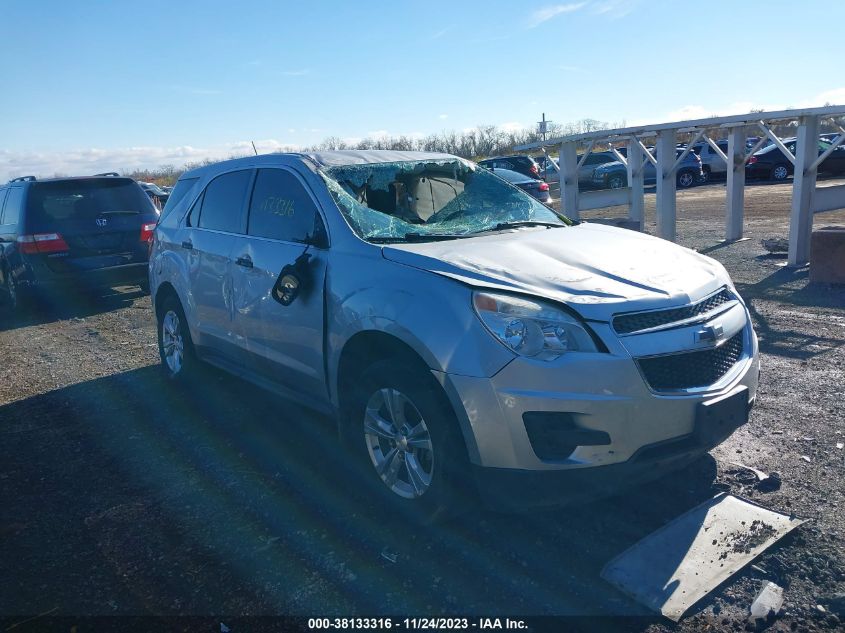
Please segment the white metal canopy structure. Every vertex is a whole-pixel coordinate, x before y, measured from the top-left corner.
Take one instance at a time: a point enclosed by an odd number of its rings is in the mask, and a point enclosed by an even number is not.
[[[655,165],[657,177],[656,183],[657,234],[674,242],[676,235],[676,170],[695,142],[707,142],[727,164],[726,240],[733,241],[742,238],[745,176],[745,167],[750,157],[768,141],[777,145],[794,167],[794,172],[789,241],[789,266],[801,266],[809,261],[811,233],[815,213],[845,208],[845,185],[816,187],[818,166],[845,140],[845,128],[836,124],[839,133],[831,148],[819,156],[818,143],[821,120],[845,115],[845,105],[753,113],[598,131],[562,137],[516,147],[520,151],[556,145],[560,145],[560,167],[561,211],[577,220],[581,211],[626,204],[629,208],[629,218],[642,228],[644,203],[644,167],[646,159]],[[617,158],[627,167],[629,188],[581,192],[578,188],[578,169],[597,143],[610,145]],[[772,130],[771,125],[780,122],[791,122],[796,125],[796,150],[794,155]],[[715,132],[728,133],[728,150],[726,155],[711,138]],[[692,139],[679,156],[676,151],[678,133],[691,133]],[[746,147],[746,135],[750,126],[763,135],[751,149]],[[655,138],[655,154],[651,153],[642,141],[648,138]],[[627,144],[627,158],[614,148],[614,144]],[[584,144],[586,148],[579,160],[577,147]]]

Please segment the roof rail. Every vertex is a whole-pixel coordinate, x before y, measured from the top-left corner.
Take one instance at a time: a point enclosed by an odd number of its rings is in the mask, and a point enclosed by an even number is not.
[[[37,177],[33,176],[24,176],[15,178],[9,180],[9,183],[18,182],[31,181],[35,181]]]
[[[119,177],[120,175],[119,173],[115,172],[106,172],[102,173],[94,174],[95,177],[101,177],[99,176],[108,177]]]

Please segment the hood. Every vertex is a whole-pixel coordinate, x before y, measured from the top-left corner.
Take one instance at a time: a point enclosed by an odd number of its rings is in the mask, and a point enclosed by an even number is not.
[[[583,223],[572,227],[555,229],[530,228],[449,241],[392,245],[383,247],[383,256],[388,260],[451,278],[475,287],[522,293],[562,302],[573,308],[586,319],[608,321],[614,313],[683,305],[702,298],[730,282],[725,269],[716,261],[670,242],[633,231],[599,224]]]

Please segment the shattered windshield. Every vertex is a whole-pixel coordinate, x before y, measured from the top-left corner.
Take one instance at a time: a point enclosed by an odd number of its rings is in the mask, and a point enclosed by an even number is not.
[[[572,223],[521,190],[507,183],[487,170],[458,159],[446,159],[348,165],[326,168],[321,174],[340,209],[355,232],[365,240],[376,241],[428,240],[463,237],[520,223],[565,226]]]

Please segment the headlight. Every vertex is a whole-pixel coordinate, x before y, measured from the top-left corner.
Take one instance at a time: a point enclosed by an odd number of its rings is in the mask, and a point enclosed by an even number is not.
[[[541,360],[552,360],[568,352],[594,352],[598,351],[591,336],[577,318],[554,306],[535,300],[485,292],[474,292],[473,297],[474,309],[482,322],[494,337],[516,354]]]

